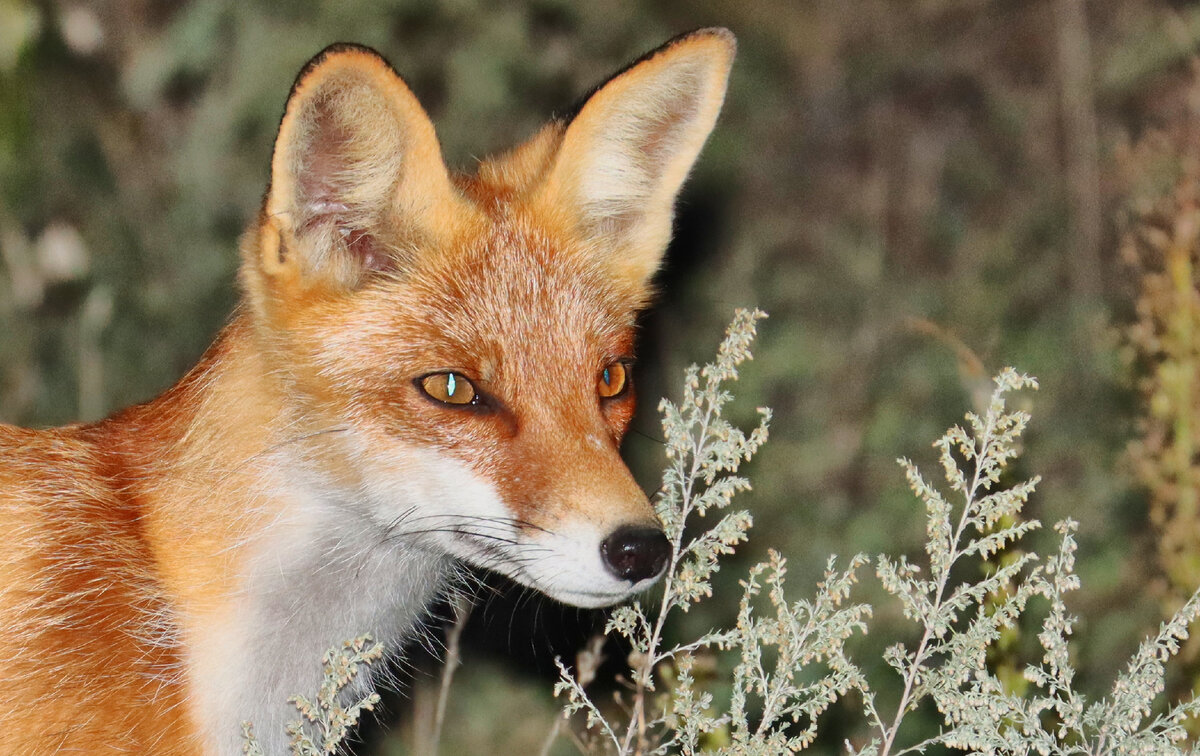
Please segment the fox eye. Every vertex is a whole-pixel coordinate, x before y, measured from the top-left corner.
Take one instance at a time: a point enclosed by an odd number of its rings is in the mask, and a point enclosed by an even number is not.
[[[453,405],[468,405],[476,403],[478,396],[475,388],[469,379],[458,373],[452,372],[443,372],[427,375],[419,380],[419,386],[426,395],[440,402]]]
[[[603,398],[613,398],[618,396],[626,390],[628,383],[628,370],[625,364],[620,362],[615,362],[603,368],[597,382],[597,392]]]

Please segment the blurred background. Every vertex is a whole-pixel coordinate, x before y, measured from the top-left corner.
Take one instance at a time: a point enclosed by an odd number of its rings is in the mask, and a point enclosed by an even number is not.
[[[1200,584],[1200,464],[1195,441],[1200,424],[1200,296],[1197,292],[1200,5],[1168,0],[729,0],[683,1],[272,0],[0,0],[0,421],[38,426],[93,419],[166,389],[198,358],[235,306],[236,238],[257,209],[265,184],[272,140],[292,78],[309,57],[334,40],[371,44],[393,62],[434,118],[450,165],[468,171],[476,157],[513,145],[623,64],[680,32],[708,24],[729,26],[741,46],[723,116],[682,197],[659,304],[644,320],[639,377],[644,405],[625,450],[647,489],[655,488],[662,459],[654,404],[677,384],[684,364],[709,359],[734,306],[758,306],[771,313],[737,393],[747,424],[757,404],[775,408],[771,441],[749,469],[755,490],[741,499],[757,520],[750,545],[719,575],[724,597],[684,617],[675,632],[690,633],[732,620],[744,567],[771,545],[789,556],[793,588],[805,594],[831,553],[920,551],[924,519],[894,460],[905,455],[934,471],[933,439],[990,393],[989,377],[1006,364],[1037,375],[1043,388],[1021,399],[1035,413],[1018,474],[1045,477],[1026,514],[1049,523],[1070,515],[1081,522],[1078,658],[1083,686],[1102,686],[1144,633]],[[566,609],[494,581],[496,596],[473,611],[442,752],[535,753],[553,724],[552,657],[573,655],[603,615]],[[420,747],[437,665],[418,655],[404,693],[389,700],[383,718],[404,724],[368,730],[363,753],[409,753]],[[909,632],[895,607],[880,604],[874,623],[892,641]],[[852,718],[834,711],[826,749],[855,734]]]

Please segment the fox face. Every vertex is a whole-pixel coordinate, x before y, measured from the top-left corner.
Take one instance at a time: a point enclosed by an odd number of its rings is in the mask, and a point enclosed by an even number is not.
[[[428,545],[476,565],[491,568],[562,601],[585,607],[611,603],[646,585],[662,571],[668,550],[647,500],[619,458],[618,446],[634,410],[632,324],[637,304],[565,244],[533,229],[514,230],[515,219],[497,218],[489,234],[443,255],[428,255],[401,276],[381,278],[332,308],[313,313],[311,358],[300,394],[333,409],[311,432],[321,433],[323,451],[336,436],[336,450],[320,461],[334,474],[353,476],[342,484],[362,493],[381,534],[417,545]],[[356,324],[355,329],[331,328],[325,318]]]
[[[675,39],[608,82],[587,99],[572,118],[552,121],[522,147],[482,163],[474,175],[452,175],[444,165],[431,122],[403,81],[378,55],[364,48],[336,45],[315,58],[298,77],[276,139],[270,186],[258,222],[243,242],[242,279],[254,332],[269,371],[283,382],[289,422],[302,442],[304,462],[334,490],[365,507],[381,538],[400,540],[489,568],[568,604],[587,607],[611,604],[650,584],[665,568],[670,551],[649,503],[617,454],[634,408],[634,324],[651,295],[651,280],[669,240],[674,199],[718,116],[734,51],[733,37],[725,30],[705,30]]]

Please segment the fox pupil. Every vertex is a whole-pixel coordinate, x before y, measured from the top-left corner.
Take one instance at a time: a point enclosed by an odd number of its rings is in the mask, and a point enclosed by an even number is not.
[[[602,379],[606,386],[611,386],[610,368],[606,367],[603,371]]]
[[[446,389],[448,397],[453,397],[456,391],[456,378],[454,373],[450,373],[447,378]]]

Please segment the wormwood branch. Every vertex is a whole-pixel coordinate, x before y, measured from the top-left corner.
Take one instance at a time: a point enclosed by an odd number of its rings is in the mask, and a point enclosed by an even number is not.
[[[857,570],[868,561],[862,554],[852,558],[845,570],[838,570],[835,557],[830,558],[814,599],[788,602],[783,588],[787,562],[772,549],[767,562],[756,565],[742,584],[744,589],[735,631],[719,647],[735,650],[740,658],[733,671],[734,686],[729,719],[731,745],[721,753],[795,753],[809,746],[817,736],[817,717],[846,692],[866,685],[860,669],[848,658],[843,644],[856,632],[865,633],[871,608],[864,604],[846,603],[853,585],[857,582]],[[818,664],[824,666],[824,674],[811,682],[801,682],[800,674]],[[765,592],[767,607],[756,607],[756,601]]]
[[[879,726],[880,754],[892,754],[902,721],[921,698],[936,692],[935,686],[945,678],[954,681],[984,661],[986,646],[997,636],[1000,628],[1010,626],[1033,590],[1032,583],[1010,595],[1003,607],[990,616],[983,613],[985,598],[999,593],[1030,560],[1029,555],[977,584],[947,594],[952,569],[964,557],[975,554],[985,559],[1039,526],[1035,520],[995,531],[995,523],[1017,514],[1037,484],[1037,479],[1006,489],[993,490],[1009,462],[1017,455],[1016,444],[1030,418],[1026,412],[1006,412],[1004,394],[1024,388],[1037,388],[1036,380],[1008,368],[995,378],[996,387],[984,417],[967,413],[968,430],[956,425],[935,442],[948,487],[965,499],[956,517],[953,505],[906,459],[899,460],[913,491],[925,504],[929,579],[920,579],[921,567],[902,558],[897,562],[882,554],[877,561],[877,574],[886,590],[901,600],[906,617],[920,622],[924,631],[914,651],[897,644],[888,649],[884,659],[902,675],[903,688],[890,724]],[[965,634],[952,629],[965,611],[973,608],[980,612]],[[946,663],[932,670],[926,667],[937,656]],[[867,715],[879,721],[873,698]],[[962,470],[955,453],[964,461],[967,471]]]
[[[299,711],[301,719],[289,722],[285,729],[290,738],[290,751],[293,756],[327,756],[336,753],[352,727],[356,725],[363,711],[372,711],[380,699],[377,693],[370,692],[363,697],[344,705],[340,700],[358,675],[361,666],[372,664],[383,657],[383,644],[373,642],[371,635],[363,635],[326,651],[322,658],[323,678],[315,700],[302,695],[295,695],[288,699]],[[254,737],[251,723],[243,721],[243,754],[250,756],[265,756],[263,751]]]
[[[753,357],[749,348],[756,334],[756,322],[766,316],[761,311],[737,310],[717,353],[716,360],[699,370],[695,365],[686,370],[683,397],[678,406],[665,399],[660,402],[668,463],[656,509],[671,545],[671,557],[664,578],[661,602],[653,622],[647,621],[639,604],[616,610],[607,630],[623,632],[639,653],[633,675],[632,714],[618,753],[644,753],[650,748],[650,727],[656,722],[647,711],[648,694],[656,690],[651,671],[678,651],[662,649],[662,633],[667,618],[675,608],[686,612],[692,603],[712,595],[711,577],[718,569],[718,557],[732,553],[736,545],[744,541],[752,520],[745,510],[724,515],[712,529],[688,541],[684,531],[689,518],[728,507],[737,492],[749,489],[749,481],[735,475],[741,463],[750,459],[767,438],[770,410],[759,408],[760,424],[748,435],[721,416],[732,395],[724,389],[725,382],[737,379],[737,367]],[[697,648],[715,643],[720,639],[712,633],[692,646]]]
[[[985,416],[967,415],[968,428],[954,427],[936,442],[947,485],[962,501],[955,505],[928,483],[910,461],[900,460],[915,494],[923,501],[927,515],[928,580],[921,577],[923,566],[881,555],[876,568],[885,589],[900,600],[907,616],[920,624],[923,633],[914,650],[896,643],[884,657],[901,675],[903,689],[889,723],[879,715],[873,692],[863,687],[864,712],[878,736],[859,752],[847,745],[851,753],[900,756],[938,745],[973,753],[1066,756],[1074,754],[1180,754],[1187,735],[1181,723],[1200,714],[1200,702],[1193,696],[1154,716],[1164,684],[1166,662],[1178,652],[1191,624],[1200,618],[1200,591],[1143,643],[1106,698],[1093,704],[1076,687],[1068,639],[1077,620],[1067,611],[1065,596],[1080,587],[1074,572],[1077,524],[1070,519],[1054,525],[1060,541],[1057,553],[1045,559],[1029,551],[975,581],[953,585],[949,573],[967,556],[982,560],[1012,546],[1040,524],[1035,520],[1020,522],[1019,515],[1039,479],[1001,487],[1002,474],[1017,454],[1020,437],[1030,418],[1025,412],[1008,412],[1003,399],[1009,391],[1037,386],[1033,379],[1006,368],[996,379],[996,389]],[[1030,601],[1046,601],[1050,606],[1038,637],[1042,652],[1041,663],[1026,666],[1023,677],[1032,685],[1022,696],[1010,691],[987,664],[987,652],[1003,630],[1014,627]],[[910,746],[901,746],[897,737],[905,717],[927,698],[935,703],[944,724],[937,735]]]

